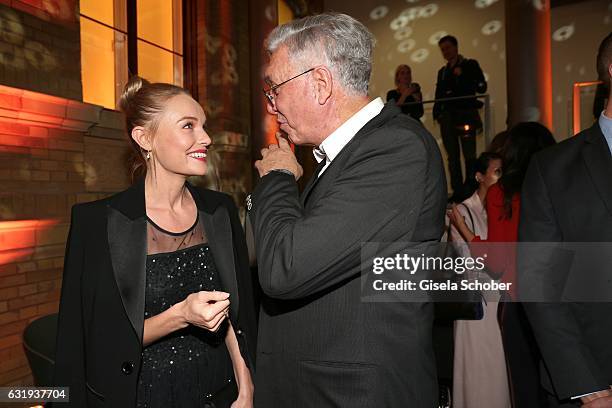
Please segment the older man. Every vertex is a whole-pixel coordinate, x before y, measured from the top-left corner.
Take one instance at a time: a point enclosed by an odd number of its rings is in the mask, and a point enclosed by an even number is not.
[[[296,181],[302,170],[286,141],[279,137],[279,144],[262,150],[263,159],[255,163],[261,179],[247,204],[255,235],[260,284],[267,296],[262,303],[255,398],[257,407],[434,407],[437,399],[436,373],[431,341],[432,305],[421,303],[369,303],[361,301],[360,276],[360,250],[362,242],[426,242],[438,240],[442,233],[446,197],[444,172],[439,150],[433,137],[417,122],[401,112],[395,104],[385,106],[380,98],[370,101],[367,94],[370,74],[373,37],[363,25],[349,16],[340,14],[323,14],[294,21],[276,28],[266,41],[271,60],[266,70],[268,109],[294,144],[312,146],[319,165],[301,196]]]

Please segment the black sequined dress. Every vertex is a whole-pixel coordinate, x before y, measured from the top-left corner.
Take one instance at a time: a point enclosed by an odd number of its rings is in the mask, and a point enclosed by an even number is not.
[[[191,325],[184,329],[174,332],[144,348],[138,386],[137,407],[157,408],[190,407],[210,407],[209,402],[212,396],[223,389],[234,380],[231,362],[224,340],[228,324],[224,324],[218,332],[214,333]],[[162,229],[149,219],[147,228],[148,250],[146,265],[145,320],[166,310],[173,305],[185,299],[189,294],[200,291],[222,290],[212,254],[207,243],[203,226],[199,220],[187,231],[180,233],[173,233]]]

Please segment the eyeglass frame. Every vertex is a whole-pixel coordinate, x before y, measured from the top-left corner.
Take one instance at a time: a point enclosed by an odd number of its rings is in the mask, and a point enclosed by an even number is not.
[[[276,94],[275,95],[275,90],[294,79],[295,79],[312,71],[316,68],[314,67],[313,67],[282,82],[278,84],[272,86],[268,89],[261,89],[271,105],[271,106],[275,106],[275,102],[274,101]]]

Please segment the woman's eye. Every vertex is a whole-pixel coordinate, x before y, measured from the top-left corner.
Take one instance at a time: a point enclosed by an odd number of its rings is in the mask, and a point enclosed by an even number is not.
[[[187,123],[182,127],[185,129],[193,129],[193,123],[189,122]]]

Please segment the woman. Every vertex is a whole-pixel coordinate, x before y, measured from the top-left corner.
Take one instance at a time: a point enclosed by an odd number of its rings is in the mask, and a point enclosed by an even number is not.
[[[66,256],[58,326],[55,384],[70,387],[70,407],[252,407],[253,385],[251,380],[254,358],[255,329],[246,248],[236,208],[228,196],[213,191],[196,189],[185,181],[188,176],[203,176],[207,171],[206,153],[212,141],[204,129],[206,118],[200,105],[183,89],[169,84],[151,83],[134,76],[127,85],[119,104],[126,117],[126,125],[133,150],[134,174],[143,176],[129,189],[103,200],[74,206]]]
[[[403,64],[396,67],[395,80],[396,89],[389,90],[386,98],[387,102],[394,101],[397,106],[401,107],[403,113],[408,114],[419,122],[424,113],[423,103],[422,105],[422,96],[420,86],[418,83],[413,83],[411,69],[408,65]]]
[[[453,207],[449,215],[452,222],[465,241],[470,243],[470,250],[474,257],[488,254],[486,264],[489,270],[500,275],[503,282],[516,283],[516,275],[514,251],[505,250],[498,245],[487,246],[485,242],[516,242],[518,238],[518,227],[520,207],[520,192],[530,159],[537,152],[555,143],[554,137],[547,128],[537,122],[524,122],[516,125],[509,131],[502,151],[503,163],[503,174],[498,182],[489,189],[486,200],[486,207],[488,223],[486,237],[476,235],[467,225],[457,207]],[[512,407],[545,407],[545,395],[540,387],[539,352],[523,309],[518,303],[512,303],[508,300],[515,299],[514,284],[509,292],[501,295],[508,301],[499,304],[499,317],[511,391]]]
[[[490,293],[483,305],[484,317],[480,320],[456,320],[454,326],[453,406],[458,408],[481,407],[492,407],[507,408],[511,406],[501,334],[497,320],[498,296],[495,300]],[[474,193],[457,207],[468,228],[486,240],[487,232],[486,196],[489,188],[497,182],[502,173],[502,159],[498,154],[485,152],[476,160],[475,179],[477,187]],[[451,241],[458,243],[465,242],[456,228],[451,226]],[[462,257],[471,257],[469,249],[464,245],[455,245],[458,252]],[[473,271],[466,271],[468,279],[481,279],[487,277],[473,276]]]

